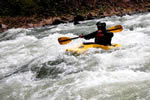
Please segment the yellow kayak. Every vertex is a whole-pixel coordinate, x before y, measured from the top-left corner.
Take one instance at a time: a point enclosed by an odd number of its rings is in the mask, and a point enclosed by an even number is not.
[[[90,48],[100,48],[104,50],[107,50],[119,47],[122,47],[122,45],[118,44],[112,44],[111,46],[107,46],[98,44],[90,43],[84,43],[74,48],[70,48],[66,49],[66,52],[72,52],[70,53],[80,54],[84,53]]]

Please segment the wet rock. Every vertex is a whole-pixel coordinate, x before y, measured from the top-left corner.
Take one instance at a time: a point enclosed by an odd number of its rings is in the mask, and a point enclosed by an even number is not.
[[[96,16],[93,16],[91,13],[87,15],[87,20],[91,20],[96,18]]]
[[[51,24],[53,25],[57,25],[63,23],[67,23],[67,22],[59,19],[55,19],[57,20],[53,20],[55,21]]]
[[[74,25],[80,24],[79,21],[74,21]]]
[[[0,24],[0,32],[2,32],[6,31],[8,27],[6,27],[8,26],[4,24]]]
[[[146,11],[150,12],[150,8]]]
[[[0,28],[7,28],[7,25],[3,24],[0,24]]]
[[[74,17],[74,25],[80,24],[79,21],[84,21],[85,19],[83,16],[79,15],[78,15]]]
[[[83,16],[79,15],[78,15],[74,17],[74,21],[84,21],[85,20]]]
[[[64,17],[62,17],[61,20],[66,21],[68,21],[68,19]]]
[[[78,15],[74,17],[74,25],[80,24],[79,21],[84,21],[85,19],[83,16],[79,15]]]
[[[1,27],[5,29],[7,28],[7,25],[3,24],[1,24]]]

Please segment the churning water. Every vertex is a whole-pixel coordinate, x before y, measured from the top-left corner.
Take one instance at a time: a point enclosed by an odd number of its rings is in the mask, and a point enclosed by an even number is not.
[[[0,99],[3,100],[150,100],[150,13],[144,13],[146,14],[127,15],[120,17],[116,16],[80,22],[82,23],[76,26],[72,23],[62,24],[54,26],[49,26],[37,28],[25,29],[11,29],[6,32],[0,33]],[[123,32],[115,33],[111,43],[117,43],[123,45],[121,48],[112,50],[105,51],[98,49],[93,49],[86,53],[78,56],[70,55],[65,53],[65,49],[71,47],[78,45],[83,42],[88,41],[83,39],[78,39],[74,40],[68,44],[64,45],[60,45],[57,40],[60,37],[75,37],[82,33],[83,34],[87,34],[96,30],[95,22],[100,21],[106,22],[108,28],[117,25],[122,25],[124,29]],[[91,39],[90,41],[95,41]]]

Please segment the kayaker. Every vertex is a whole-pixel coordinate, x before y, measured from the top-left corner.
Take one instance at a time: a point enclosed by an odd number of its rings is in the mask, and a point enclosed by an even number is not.
[[[113,33],[106,30],[106,23],[97,22],[96,24],[98,29],[98,30],[87,35],[85,35],[83,36],[82,34],[78,36],[81,38],[88,39],[95,38],[95,42],[96,44],[107,45],[111,45],[111,41],[113,36]]]

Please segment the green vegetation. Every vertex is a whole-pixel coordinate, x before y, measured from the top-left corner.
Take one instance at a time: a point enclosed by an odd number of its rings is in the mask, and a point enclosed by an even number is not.
[[[76,14],[79,12],[79,13],[83,13],[92,8],[92,7],[86,4],[86,2],[82,2],[85,0],[77,1],[79,0],[1,0],[0,3],[0,16],[29,16],[34,15],[51,16],[57,16],[65,14],[72,14],[73,11],[75,15]],[[81,6],[82,4],[82,8]]]
[[[43,16],[59,16],[69,14],[75,15],[78,14],[82,14],[87,12],[93,9],[98,8],[101,12],[105,11],[103,10],[109,7],[105,7],[109,5],[113,7],[120,6],[116,4],[119,4],[120,2],[129,1],[130,3],[133,2],[139,4],[139,3],[147,1],[148,2],[149,0],[115,0],[111,1],[113,0],[0,0],[0,16],[30,16],[34,15]]]

